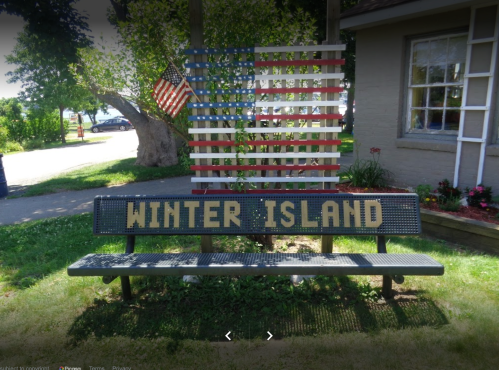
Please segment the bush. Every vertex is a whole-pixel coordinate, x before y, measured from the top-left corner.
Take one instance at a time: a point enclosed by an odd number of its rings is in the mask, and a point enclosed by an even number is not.
[[[6,128],[1,125],[0,126],[0,151],[4,148],[7,142],[8,136],[8,132],[7,128]]]
[[[431,192],[432,194],[431,186],[427,184],[421,184],[416,187],[415,191],[416,193],[419,197],[419,202],[422,203],[426,204],[431,202],[432,196]]]
[[[29,136],[24,139],[40,139],[46,142],[58,141],[60,138],[60,119],[58,110],[56,110],[49,112],[39,109],[33,109],[29,111],[27,118],[27,124]],[[65,134],[67,134],[69,130],[69,122],[64,119],[64,126]]]
[[[16,142],[12,141],[8,141],[3,149],[5,154],[6,153],[21,151],[24,151],[24,149],[22,145]]]
[[[374,159],[364,160],[360,160],[358,156],[358,151],[361,144],[357,144],[356,149],[356,159],[353,165],[348,168],[348,170],[343,174],[350,180],[352,185],[356,187],[366,187],[368,188],[383,187],[387,186],[388,180],[392,174],[388,170],[384,169],[379,162],[381,149],[373,147],[370,149],[370,153]]]
[[[44,148],[45,146],[44,140],[40,138],[36,138],[38,139],[32,139],[23,141],[22,146],[23,146],[25,150],[29,150],[40,149]]]
[[[482,183],[472,189],[466,188],[465,190],[466,192],[468,205],[471,206],[481,208],[487,208],[492,200],[492,191],[491,187],[485,187]]]
[[[459,211],[460,207],[461,207],[460,198],[453,198],[451,199],[447,199],[444,203],[440,203],[439,206],[439,208],[445,211],[450,211],[455,212]]]
[[[448,202],[448,201],[452,201],[461,197],[462,192],[458,188],[451,186],[449,180],[447,179],[442,180],[444,181],[439,182],[439,186],[437,189],[437,191],[442,204],[444,204]]]

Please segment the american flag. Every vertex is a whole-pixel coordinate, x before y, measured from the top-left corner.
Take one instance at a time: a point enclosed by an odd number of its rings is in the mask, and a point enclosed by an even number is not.
[[[169,64],[154,86],[152,95],[158,104],[158,106],[173,118],[175,118],[186,103],[189,97],[186,93],[192,91],[189,85],[183,76],[178,71],[172,63]]]
[[[245,186],[245,192],[255,193],[316,192],[338,192],[329,185],[340,181],[335,172],[340,168],[335,159],[341,155],[334,149],[342,142],[336,137],[341,128],[332,122],[342,117],[335,109],[341,102],[327,99],[329,94],[343,91],[338,82],[345,77],[339,71],[339,65],[345,64],[343,59],[313,59],[313,52],[338,52],[345,49],[345,45],[300,45],[292,46],[248,47],[193,49],[184,50],[192,58],[185,68],[204,72],[187,77],[187,81],[195,83],[193,91],[200,99],[187,105],[193,112],[187,119],[193,123],[189,131],[195,140],[188,142],[195,150],[189,155],[196,163],[190,167],[197,173],[191,180],[196,183],[213,183],[213,189],[200,188],[193,190],[193,194],[227,194],[241,191],[232,185],[237,184]],[[241,144],[235,140],[242,123],[246,137],[243,142],[251,149],[242,153],[235,149]],[[331,86],[326,80],[338,80],[337,86]],[[212,88],[207,88],[209,82]]]

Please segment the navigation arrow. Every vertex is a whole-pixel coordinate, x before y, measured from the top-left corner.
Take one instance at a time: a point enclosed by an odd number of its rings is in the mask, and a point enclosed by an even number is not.
[[[231,341],[231,338],[228,336],[232,333],[230,331],[225,335],[228,340]]]
[[[269,340],[274,336],[268,331],[266,332],[269,334],[269,338],[266,340]]]

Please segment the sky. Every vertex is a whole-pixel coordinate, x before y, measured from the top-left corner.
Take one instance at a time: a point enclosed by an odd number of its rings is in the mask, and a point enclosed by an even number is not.
[[[9,77],[5,76],[6,72],[15,70],[15,65],[6,64],[5,55],[11,54],[16,42],[15,38],[22,29],[24,22],[22,18],[1,13],[0,16],[0,98],[16,97],[22,89],[21,83],[13,84],[6,83]],[[77,10],[83,15],[88,17],[87,21],[91,30],[91,35],[94,36],[94,40],[98,40],[101,35],[108,41],[116,38],[116,32],[108,22],[106,18],[106,9],[111,5],[109,0],[77,0],[74,5]]]

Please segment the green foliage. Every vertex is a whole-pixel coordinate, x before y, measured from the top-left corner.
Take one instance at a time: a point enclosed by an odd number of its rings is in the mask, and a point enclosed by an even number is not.
[[[40,109],[30,109],[27,115],[26,122],[27,140],[40,140],[44,142],[50,142],[60,140],[60,121],[59,112],[56,110],[48,111]],[[64,120],[64,130],[66,136],[70,128],[68,120]]]
[[[121,160],[107,162],[82,168],[36,184],[29,187],[24,196],[33,196],[71,190],[79,190],[110,186],[135,182],[146,181],[170,177],[183,176],[188,175],[193,173],[189,169],[185,169],[181,164],[168,167],[147,167],[134,165],[135,157]]]
[[[473,189],[467,188],[465,190],[468,204],[471,206],[481,208],[487,208],[492,200],[492,187],[485,187],[482,183],[477,186],[472,188]]]
[[[461,206],[460,202],[460,198],[448,198],[450,199],[446,199],[443,203],[439,198],[439,208],[445,211],[450,211],[455,212],[459,211],[459,210]]]
[[[2,125],[2,122],[0,117],[0,151],[6,146],[8,137],[8,132],[7,128]]]
[[[432,193],[431,186],[427,184],[421,184],[416,187],[415,192],[419,197],[419,202],[422,203],[427,204],[431,202],[432,197]]]
[[[446,203],[447,201],[451,201],[455,199],[459,199],[462,193],[460,189],[452,186],[450,185],[450,181],[447,179],[442,180],[444,181],[439,182],[439,186],[437,189],[438,195],[439,193],[439,198],[442,203]]]
[[[83,70],[74,64],[74,73],[83,72],[79,77],[79,83],[99,93],[121,94],[127,90],[126,98],[137,103],[142,110],[165,121],[179,136],[187,140],[189,124],[186,118],[188,109],[184,108],[180,115],[173,120],[157,107],[157,103],[151,96],[153,85],[171,60],[183,72],[183,65],[188,59],[182,52],[188,46],[190,33],[188,2],[184,0],[153,0],[129,2],[126,7],[122,7],[123,14],[112,13],[112,18],[117,25],[122,46],[118,51],[106,45],[100,45],[100,49],[86,49],[81,51]],[[232,45],[237,46],[276,43],[286,45],[298,42],[307,42],[313,39],[314,21],[303,12],[293,14],[285,9],[278,9],[274,1],[256,0],[237,0],[223,1],[207,0],[202,2],[204,7],[204,45],[208,47]]]
[[[212,47],[241,46],[248,46],[257,44],[264,45],[271,43],[283,45],[288,45],[300,42],[311,42],[316,28],[314,19],[300,8],[292,12],[285,1],[280,8],[274,0],[229,0],[225,1],[211,0],[203,0],[205,20],[205,44]]]
[[[0,150],[4,152],[2,153],[7,153],[23,151],[24,149],[21,144],[18,143],[13,141],[7,141],[4,147],[2,149],[0,146]]]
[[[8,140],[13,141],[20,143],[28,136],[25,124],[25,120],[23,114],[23,108],[18,98],[5,98],[0,100],[0,126],[7,128]]]
[[[28,150],[43,149],[45,145],[44,140],[39,138],[37,139],[32,139],[24,140],[22,143],[22,147],[26,150]]]
[[[7,63],[17,66],[14,70],[7,73],[9,83],[22,82],[23,90],[20,95],[21,100],[32,109],[39,109],[51,111],[58,108],[61,113],[66,108],[73,108],[79,105],[82,100],[89,95],[88,91],[77,85],[69,64],[77,62],[76,51],[79,47],[84,47],[91,44],[81,31],[87,26],[82,19],[69,4],[73,1],[60,1],[59,5],[65,3],[66,8],[58,14],[52,14],[46,3],[42,6],[37,5],[37,9],[43,14],[42,18],[52,15],[58,17],[55,26],[47,26],[49,33],[39,29],[40,34],[33,34],[29,24],[25,25],[23,31],[18,34],[17,43],[13,50],[12,54],[6,56]],[[51,34],[50,31],[62,25],[66,25],[71,29],[64,35]],[[59,122],[61,140],[65,142],[64,123],[61,115]],[[15,141],[20,141],[19,136]]]
[[[389,171],[383,168],[379,161],[380,157],[381,149],[374,147],[370,149],[370,153],[373,159],[360,159],[359,156],[360,143],[356,142],[356,158],[353,164],[342,175],[349,179],[354,187],[365,187],[370,188],[383,187],[387,186],[388,180],[392,174]]]

